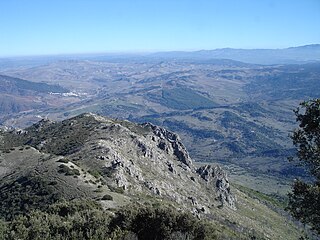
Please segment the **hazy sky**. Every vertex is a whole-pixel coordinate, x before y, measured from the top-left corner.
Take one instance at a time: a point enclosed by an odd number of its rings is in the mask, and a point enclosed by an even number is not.
[[[0,0],[0,56],[100,52],[131,52],[177,50],[189,50],[210,49],[227,47],[240,48],[279,48],[316,43],[320,43],[320,0]]]

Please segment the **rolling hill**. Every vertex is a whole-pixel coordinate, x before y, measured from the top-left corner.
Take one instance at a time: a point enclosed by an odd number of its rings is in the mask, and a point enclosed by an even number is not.
[[[218,162],[230,168],[236,178],[246,175],[255,178],[260,176],[273,187],[275,183],[283,187],[280,191],[261,184],[251,184],[258,181],[253,180],[247,184],[256,189],[270,193],[285,195],[290,183],[297,175],[304,177],[305,173],[288,162],[286,158],[294,153],[288,134],[296,127],[293,111],[302,100],[316,97],[319,90],[319,63],[280,65],[265,65],[246,64],[228,60],[190,60],[168,58],[159,59],[152,57],[138,58],[134,57],[95,61],[85,60],[60,61],[28,69],[12,69],[3,73],[15,77],[21,77],[37,83],[41,79],[48,83],[61,85],[71,89],[82,97],[70,97],[65,102],[61,96],[55,98],[54,104],[41,110],[12,114],[0,119],[2,124],[8,126],[25,127],[39,120],[39,116],[60,120],[86,112],[93,112],[115,118],[126,119],[139,123],[148,122],[165,127],[179,133],[195,162]],[[301,47],[314,49],[318,46]]]

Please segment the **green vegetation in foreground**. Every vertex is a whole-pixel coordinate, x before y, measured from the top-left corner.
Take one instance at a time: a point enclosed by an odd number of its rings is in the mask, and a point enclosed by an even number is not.
[[[23,176],[25,177],[20,177],[13,182],[8,182],[2,181],[0,185],[0,217],[10,221],[19,215],[28,213],[33,210],[43,210],[47,208],[47,206],[52,204],[58,201],[61,197],[59,192],[55,188],[56,182],[49,182],[38,176]]]
[[[143,240],[160,239],[197,239],[201,240],[210,239],[226,239],[218,232],[218,228],[213,224],[203,220],[199,220],[193,215],[186,213],[182,213],[170,208],[162,206],[156,208],[152,207],[141,207],[134,205],[129,207],[124,210],[120,210],[113,215],[108,212],[103,210],[100,205],[92,201],[86,200],[75,200],[70,202],[61,202],[51,205],[45,210],[36,210],[26,214],[18,216],[10,222],[0,221],[0,239],[6,240],[21,239],[29,240],[52,239],[104,239],[139,239]]]

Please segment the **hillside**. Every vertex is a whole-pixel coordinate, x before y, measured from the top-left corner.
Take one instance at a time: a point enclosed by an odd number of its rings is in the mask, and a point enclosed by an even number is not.
[[[37,82],[25,80],[20,78],[7,76],[5,75],[0,75],[0,119],[4,120],[9,118],[13,114],[27,114],[31,111],[42,111],[51,108],[71,103],[78,102],[81,97],[73,93],[70,93],[68,89],[57,84],[50,84],[43,82]],[[24,122],[30,124],[28,117],[24,117]],[[33,116],[38,120],[39,120],[37,116]],[[13,119],[14,123],[18,119]]]
[[[241,63],[229,60],[212,60],[186,61],[182,59],[165,59],[145,58],[139,59],[132,57],[96,61],[84,60],[60,61],[32,68],[12,69],[3,73],[12,77],[23,78],[36,83],[41,79],[47,83],[60,85],[73,90],[72,95],[50,95],[50,99],[44,98],[39,103],[47,103],[43,108],[22,112],[10,113],[0,117],[0,122],[3,126],[24,128],[47,116],[54,120],[61,120],[87,112],[92,112],[113,118],[126,119],[137,123],[150,122],[178,133],[195,161],[222,163],[231,172],[233,177],[249,187],[270,194],[285,196],[293,179],[298,176],[305,177],[304,172],[287,161],[287,157],[294,153],[293,147],[288,135],[296,126],[293,111],[301,101],[315,97],[319,91],[319,63],[265,66]]]
[[[252,235],[264,239],[293,239],[300,235],[299,229],[285,217],[278,213],[272,208],[264,204],[265,200],[253,195],[249,195],[240,188],[236,188],[230,184],[226,174],[219,166],[211,165],[195,166],[178,135],[149,123],[145,124],[136,124],[126,121],[114,120],[92,114],[83,114],[61,122],[52,122],[48,120],[43,120],[24,130],[14,131],[2,131],[0,140],[1,152],[0,159],[1,195],[1,203],[0,215],[8,220],[13,219],[17,214],[29,211],[36,208],[45,209],[49,205],[63,199],[75,199],[88,198],[97,202],[110,211],[114,211],[120,207],[134,203],[143,205],[154,204],[164,204],[193,214],[202,219],[213,221],[223,236],[234,239],[246,238]]]
[[[29,110],[39,109],[48,107],[50,105],[50,98],[52,98],[49,93],[58,93],[60,94],[69,92],[68,90],[58,85],[52,85],[45,83],[39,83],[25,80],[4,75],[0,75],[0,107],[1,111],[0,113],[0,117],[4,115],[21,112]]]
[[[3,75],[0,75],[0,93],[12,94],[27,95],[29,90],[32,94],[32,92],[45,93],[51,93],[49,92],[58,93],[64,93],[68,92],[68,90],[58,85],[50,85],[45,83],[41,83],[33,82],[17,78],[15,78]]]

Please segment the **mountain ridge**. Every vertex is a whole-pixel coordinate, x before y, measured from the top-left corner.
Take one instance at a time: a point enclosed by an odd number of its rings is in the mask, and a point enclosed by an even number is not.
[[[40,56],[26,56],[0,57],[0,70],[8,70],[14,68],[25,66],[29,67],[33,67],[50,64],[56,61],[84,60],[95,61],[127,61],[127,59],[134,59],[137,61],[145,61],[146,59],[150,60],[160,58],[173,58],[189,60],[193,58],[193,60],[217,59],[221,59],[238,61],[249,64],[261,64],[265,65],[272,64],[301,64],[309,62],[320,61],[319,51],[320,47],[319,43],[283,48],[233,48],[229,47],[212,49],[205,49],[190,51],[173,51],[175,50],[167,51],[162,51],[147,53],[89,53],[67,54]],[[280,56],[258,56],[258,54],[252,55],[254,56],[241,57],[242,53],[244,55],[258,50],[258,53],[272,53],[276,54],[282,52]],[[303,51],[310,50],[317,52],[306,52],[307,56],[306,60]],[[296,55],[291,56],[295,51],[298,51],[300,55]],[[284,56],[289,54],[290,57],[286,59]],[[209,53],[213,53],[212,57]],[[203,54],[208,56],[200,56]],[[263,58],[267,58],[264,61]]]
[[[221,48],[210,50],[201,50],[188,52],[184,51],[162,52],[155,53],[148,55],[151,57],[167,58],[184,59],[204,60],[213,59],[228,59],[245,63],[258,64],[268,65],[269,64],[300,64],[304,63],[320,61],[320,44],[311,44],[307,45],[294,47],[275,49],[259,49],[225,48]]]
[[[231,186],[226,174],[219,166],[211,165],[206,165],[195,167],[178,135],[149,123],[143,124],[135,124],[128,121],[111,119],[97,115],[87,113],[59,122],[43,120],[24,130],[0,130],[0,164],[1,192],[0,197],[2,201],[1,215],[11,219],[13,214],[32,209],[38,205],[43,208],[63,197],[70,200],[81,197],[88,198],[98,202],[107,210],[118,209],[131,203],[148,204],[167,204],[181,210],[191,212],[198,217],[208,219],[226,227],[239,237],[256,231],[258,236],[272,236],[277,239],[289,239],[298,232],[297,228],[287,224],[287,219]],[[264,217],[270,218],[269,227],[265,227]],[[15,205],[11,205],[12,199],[16,199]],[[19,207],[12,209],[17,203]]]
[[[27,144],[41,152],[58,156],[63,156],[88,166],[92,167],[94,172],[100,172],[99,176],[105,172],[108,177],[112,171],[115,176],[111,181],[117,187],[130,191],[130,188],[139,189],[145,187],[154,194],[168,197],[174,199],[179,199],[183,197],[178,191],[167,187],[168,183],[164,184],[161,181],[151,182],[146,175],[143,175],[143,166],[139,166],[140,162],[145,158],[153,162],[152,167],[157,169],[153,177],[159,173],[168,171],[165,176],[170,179],[176,179],[177,182],[182,181],[175,177],[178,173],[191,175],[188,178],[184,177],[184,181],[189,181],[189,185],[194,182],[191,178],[196,179],[195,173],[197,172],[187,151],[177,135],[164,129],[151,124],[150,123],[138,125],[125,121],[115,121],[92,114],[83,114],[76,117],[57,123],[46,120],[43,120],[24,130],[5,134],[2,150],[7,151],[12,148]],[[225,174],[218,173],[222,171],[220,168],[212,168],[202,170],[202,175],[217,178],[218,183],[213,182],[212,186],[221,186],[216,189],[222,202],[235,209],[235,204],[233,198],[229,193],[229,187],[228,180]],[[91,159],[94,155],[97,160],[82,159],[86,156]],[[98,152],[105,155],[95,156]],[[132,152],[135,148],[137,153]],[[157,168],[163,164],[162,168]],[[131,190],[134,194],[136,190]],[[107,132],[108,136],[103,133]],[[110,178],[106,177],[109,182]]]

